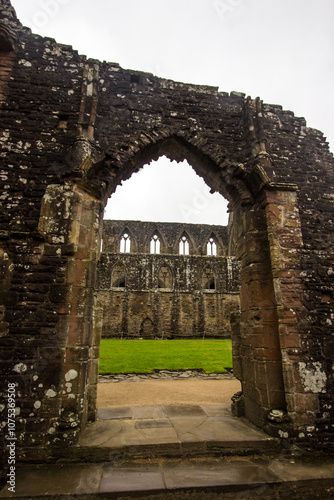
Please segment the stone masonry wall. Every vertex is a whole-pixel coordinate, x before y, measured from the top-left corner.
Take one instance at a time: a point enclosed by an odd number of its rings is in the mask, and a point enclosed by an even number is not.
[[[227,228],[222,226],[169,223],[157,223],[134,221],[108,221],[104,221],[102,252],[98,266],[98,281],[97,288],[98,302],[103,311],[102,337],[147,338],[196,338],[211,337],[215,338],[230,337],[230,315],[239,310],[239,263],[232,257],[225,257],[227,242]],[[190,243],[190,256],[179,255],[179,240],[185,233]],[[120,253],[120,240],[125,231],[131,238],[130,253]],[[150,241],[154,234],[158,234],[161,245],[159,254],[150,254]],[[218,256],[207,256],[207,242],[211,236],[215,239]],[[170,283],[159,283],[159,274],[164,271],[170,273]],[[115,268],[120,275],[115,274]]]

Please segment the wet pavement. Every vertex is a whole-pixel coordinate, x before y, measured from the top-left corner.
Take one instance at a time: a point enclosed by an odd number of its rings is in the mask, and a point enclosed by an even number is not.
[[[191,498],[201,499],[207,497],[203,494],[211,491],[220,492],[223,496],[208,498],[225,498],[225,493],[236,491],[232,498],[253,498],[253,496],[245,496],[239,497],[240,491],[251,492],[258,498],[282,498],[278,495],[271,496],[272,487],[290,489],[305,485],[309,494],[321,487],[317,484],[323,485],[324,491],[321,497],[315,495],[314,498],[334,498],[328,495],[334,494],[334,461],[327,459],[296,457],[273,457],[227,457],[219,459],[164,459],[151,463],[140,461],[132,461],[116,463],[82,464],[56,464],[31,466],[27,465],[21,467],[18,472],[15,494],[9,493],[6,487],[0,492],[0,498],[17,498],[62,497],[83,495],[79,498],[125,498],[122,494],[128,493],[133,498],[169,498],[175,498],[175,493],[194,491]],[[306,495],[302,498],[313,498]],[[169,492],[171,497],[165,496]],[[151,496],[154,492],[157,496]]]
[[[39,464],[27,464],[19,466],[16,477],[16,493],[9,493],[6,486],[0,491],[0,498],[99,498],[112,498],[116,499],[135,498],[166,499],[187,498],[191,489],[191,499],[236,498],[245,493],[247,498],[281,498],[273,488],[284,489],[289,493],[290,487],[303,489],[303,498],[331,498],[334,493],[334,460],[328,457],[308,453],[295,447],[293,452],[282,449],[279,440],[272,438],[245,420],[233,417],[228,406],[216,405],[185,405],[179,406],[125,407],[99,409],[97,421],[87,426],[77,446],[73,448],[72,460],[76,463]]]

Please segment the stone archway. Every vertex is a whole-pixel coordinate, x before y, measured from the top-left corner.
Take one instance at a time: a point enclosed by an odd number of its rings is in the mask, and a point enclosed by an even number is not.
[[[146,317],[142,322],[140,326],[139,335],[140,337],[148,339],[154,338],[154,325],[152,320],[148,317]]]
[[[270,432],[274,432],[267,417],[272,409],[284,410],[290,422],[290,428],[295,429],[310,423],[306,410],[313,397],[296,391],[295,379],[297,351],[300,346],[299,329],[303,309],[300,298],[302,293],[300,281],[297,276],[299,265],[299,253],[302,243],[295,186],[270,184],[261,167],[257,166],[248,177],[241,181],[239,176],[235,186],[231,175],[228,195],[234,211],[234,237],[242,269],[240,333],[235,361],[240,368],[238,375],[243,386],[246,416],[257,425]],[[49,186],[43,202],[39,231],[52,243],[62,242],[70,256],[67,265],[69,279],[68,283],[67,308],[70,314],[65,314],[59,324],[63,338],[67,338],[65,362],[63,369],[65,380],[69,373],[77,372],[79,381],[74,397],[72,391],[62,397],[62,428],[71,427],[67,422],[76,417],[79,431],[87,419],[94,419],[98,365],[99,336],[100,332],[99,312],[94,306],[94,291],[95,269],[99,254],[103,203],[97,194],[89,177],[93,171],[95,176],[98,171],[93,164],[85,179],[73,181],[64,186]],[[67,216],[68,223],[66,229],[58,222]],[[215,176],[212,165],[210,170],[205,177]],[[84,360],[80,357],[83,351],[88,355]],[[167,141],[163,147],[168,149],[168,144],[174,144]],[[191,158],[197,156],[192,149]],[[138,168],[134,160],[133,171]],[[168,155],[173,156],[173,148]]]

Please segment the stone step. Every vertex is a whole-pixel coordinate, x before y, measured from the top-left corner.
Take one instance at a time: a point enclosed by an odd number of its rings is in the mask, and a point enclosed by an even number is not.
[[[232,457],[220,459],[188,459],[182,460],[164,459],[152,461],[121,461],[112,463],[23,465],[17,469],[15,493],[8,492],[7,484],[0,492],[0,498],[53,499],[75,498],[79,500],[87,498],[123,500],[128,499],[171,500],[266,499],[312,500],[317,499],[325,500],[334,498],[334,461],[328,457],[304,454],[298,455],[282,454],[278,457],[266,456]]]
[[[107,461],[121,457],[125,459],[135,458],[175,457],[182,458],[194,456],[239,455],[269,453],[279,453],[281,446],[280,440],[269,436],[245,419],[233,417],[227,405],[211,405],[177,405],[167,406],[106,408],[98,410],[98,421],[88,425],[83,433],[77,446],[70,448],[70,455],[78,460]]]

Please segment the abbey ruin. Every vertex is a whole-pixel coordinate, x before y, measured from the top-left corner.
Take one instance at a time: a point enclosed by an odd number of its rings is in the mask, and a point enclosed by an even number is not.
[[[103,312],[102,337],[113,338],[225,338],[231,336],[230,315],[239,311],[239,262],[233,257],[227,256],[228,244],[228,227],[177,223],[155,223],[135,221],[115,221],[105,220],[103,226],[102,249],[98,267],[97,301]]]
[[[233,222],[225,257],[233,256],[240,264],[240,313],[234,314],[233,327],[234,370],[242,385],[246,417],[267,433],[328,450],[332,443],[334,423],[334,369],[333,224],[334,219],[333,158],[323,133],[307,127],[305,119],[281,108],[236,92],[219,92],[218,88],[180,83],[137,71],[126,70],[115,63],[87,59],[71,47],[34,34],[21,25],[9,0],[0,0],[0,141],[1,145],[0,310],[1,391],[3,399],[9,383],[15,384],[19,414],[17,421],[18,457],[55,457],[75,444],[87,423],[95,419],[100,336],[103,328],[102,311],[97,299],[97,268],[100,257],[104,207],[118,185],[147,163],[164,155],[175,161],[187,160],[213,191],[221,193],[228,200]],[[138,320],[139,332],[154,332],[156,300],[168,298],[170,255],[160,261],[165,270],[155,276],[149,312]],[[122,288],[124,255],[114,273],[116,288]],[[282,410],[285,419],[275,423],[267,417],[272,410]],[[198,303],[209,301],[216,292],[198,293]],[[6,427],[6,404],[0,405],[2,428]],[[209,290],[214,267],[208,267]],[[110,322],[118,315],[115,308],[110,311]],[[196,300],[197,290],[193,289],[190,304]],[[163,229],[156,227],[159,232],[163,246]],[[5,433],[1,433],[2,444],[6,446]],[[101,265],[108,265],[106,253]],[[197,259],[195,251],[188,259]]]

